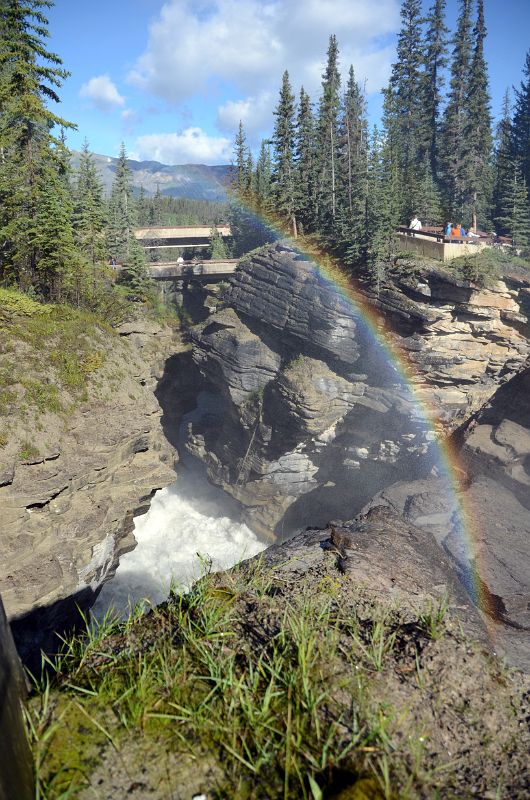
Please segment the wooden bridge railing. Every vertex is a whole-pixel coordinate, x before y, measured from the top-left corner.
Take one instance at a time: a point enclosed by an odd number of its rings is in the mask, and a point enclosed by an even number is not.
[[[419,230],[410,228],[406,226],[398,226],[396,232],[404,234],[413,238],[417,236],[419,237],[432,239],[440,243],[463,243],[472,244],[476,243],[489,244],[493,243],[494,237],[490,234],[480,233],[475,236],[449,236],[445,235],[444,231],[434,227],[426,226]]]

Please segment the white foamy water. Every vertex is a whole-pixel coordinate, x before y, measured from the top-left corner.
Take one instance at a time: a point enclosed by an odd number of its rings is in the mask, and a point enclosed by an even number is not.
[[[156,493],[147,514],[136,518],[134,534],[138,544],[133,551],[122,556],[115,577],[104,586],[93,609],[94,616],[101,618],[110,606],[121,614],[127,613],[128,607],[146,599],[155,605],[168,598],[171,582],[185,591],[204,569],[200,558],[211,559],[213,572],[228,568],[241,560],[257,554],[267,546],[245,525],[237,521],[237,507],[234,501],[221,490],[208,483],[201,469],[192,468],[183,470],[175,484]]]

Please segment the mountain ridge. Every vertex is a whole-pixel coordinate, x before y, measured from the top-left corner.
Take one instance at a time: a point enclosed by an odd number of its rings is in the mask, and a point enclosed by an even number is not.
[[[131,183],[134,194],[138,194],[142,186],[147,196],[153,196],[159,187],[161,195],[199,200],[226,201],[232,167],[228,165],[208,165],[200,164],[168,165],[153,160],[141,161],[126,159],[131,172]],[[118,159],[107,155],[94,153],[92,155],[106,192],[110,193]],[[81,152],[72,150],[72,164],[75,169],[79,164]]]

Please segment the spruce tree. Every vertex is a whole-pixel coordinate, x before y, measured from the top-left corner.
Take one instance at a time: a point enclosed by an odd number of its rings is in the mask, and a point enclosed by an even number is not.
[[[488,223],[490,216],[492,174],[491,161],[492,141],[490,103],[487,69],[484,54],[484,42],[486,35],[483,0],[477,0],[477,19],[473,34],[474,45],[465,102],[466,122],[464,126],[464,163],[462,172],[465,207],[464,214],[467,225],[471,221],[472,228],[476,229],[478,219],[483,227]]]
[[[210,259],[217,259],[221,260],[227,258],[227,251],[225,243],[222,236],[219,232],[216,225],[214,224],[211,229],[210,234],[210,244],[208,253]]]
[[[509,233],[512,237],[513,245],[517,248],[526,248],[530,247],[530,205],[528,197],[528,186],[518,162],[516,162],[514,172],[513,181],[511,218],[509,228]]]
[[[370,145],[367,182],[365,227],[365,236],[367,244],[367,256],[366,267],[369,275],[376,285],[378,291],[385,273],[386,265],[390,259],[393,247],[393,235],[398,219],[399,209],[397,184],[399,179],[395,160],[391,158],[389,139],[382,138],[376,126],[374,128]]]
[[[231,197],[229,209],[229,217],[233,240],[233,256],[239,257],[255,248],[273,239],[270,229],[258,216],[253,189],[253,183],[255,179],[252,172],[252,157],[246,141],[246,137],[242,123],[240,122],[234,145],[234,170]]]
[[[527,186],[530,186],[530,49],[526,55],[525,64],[523,71],[523,79],[520,84],[520,88],[515,90],[515,98],[513,119],[512,142],[513,156],[519,163]]]
[[[251,191],[252,175],[252,169],[249,170],[249,161],[250,151],[247,145],[246,136],[242,122],[240,121],[234,144],[234,156],[235,154],[234,164],[235,172],[233,186],[238,199],[242,201],[248,198]]]
[[[418,193],[418,166],[423,162],[427,146],[425,115],[427,111],[424,105],[423,89],[423,45],[421,0],[403,0],[401,11],[402,24],[398,39],[396,61],[393,65],[388,89],[385,93],[384,106],[384,125],[391,149],[392,167],[399,181],[400,216],[403,221],[417,210],[415,206]]]
[[[130,169],[127,163],[126,149],[122,143],[116,165],[116,169],[109,202],[107,234],[107,246],[109,254],[120,263],[127,265],[132,255],[134,239],[134,228],[135,218],[130,177]]]
[[[509,211],[511,204],[511,189],[514,163],[512,147],[512,128],[509,90],[504,95],[502,115],[497,127],[494,160],[494,176],[492,210],[492,217],[496,232],[500,235],[507,235],[509,228]]]
[[[278,106],[274,112],[275,122],[273,136],[274,152],[272,178],[272,186],[276,211],[280,220],[288,226],[296,239],[297,233],[294,156],[295,134],[295,99],[291,89],[288,72],[284,71]]]
[[[366,258],[365,217],[367,177],[368,138],[364,95],[355,78],[353,67],[350,67],[347,86],[344,96],[339,128],[338,145],[338,220],[336,237],[336,247],[339,254],[345,257],[346,261],[352,265],[358,265]]]
[[[79,252],[84,258],[89,268],[92,282],[92,290],[95,294],[102,269],[107,257],[107,249],[105,239],[105,230],[106,218],[102,184],[93,157],[85,140],[81,154],[74,194],[74,213],[73,218],[75,239]]]
[[[256,164],[256,168],[254,178],[254,193],[257,212],[266,216],[272,211],[272,169],[269,140],[263,140],[261,143],[259,156]]]
[[[316,168],[317,164],[316,151],[316,132],[315,121],[309,96],[302,86],[300,95],[296,125],[294,158],[295,164],[295,181],[297,217],[304,233],[315,232],[317,221],[317,204],[316,193],[317,179]]]
[[[444,22],[446,0],[436,0],[426,18],[427,28],[425,38],[425,47],[424,70],[422,81],[423,85],[423,114],[425,130],[424,138],[428,153],[431,176],[427,176],[426,180],[437,180],[439,170],[438,159],[440,124],[439,116],[443,84],[444,83],[443,72],[447,64],[447,40],[448,30]]]
[[[451,216],[460,217],[464,214],[466,195],[466,162],[467,152],[466,143],[467,109],[466,104],[470,76],[472,52],[471,21],[471,0],[460,0],[460,11],[457,23],[457,28],[453,41],[450,88],[449,96],[443,119],[443,144],[440,157],[441,169],[445,188],[448,211]]]
[[[327,241],[332,241],[337,207],[337,145],[340,104],[340,76],[338,68],[338,46],[336,36],[331,34],[327,54],[327,62],[322,82],[322,93],[319,106],[318,123],[317,168],[318,180],[317,193],[319,230]]]
[[[143,185],[141,185],[139,194],[137,202],[137,218],[139,226],[147,226],[149,223],[149,218],[150,204],[148,199],[146,195],[145,189]]]
[[[40,186],[41,192],[34,217],[29,228],[29,244],[35,255],[36,271],[33,283],[43,296],[54,301],[63,301],[72,298],[75,294],[75,280],[79,267],[79,258],[75,244],[72,224],[73,204],[70,189],[53,162],[45,165],[40,178]]]
[[[59,276],[63,274],[64,262],[58,251],[56,266],[57,281],[54,276],[54,257],[52,252],[46,250],[46,265],[37,274],[39,250],[34,233],[42,244],[45,231],[35,231],[35,220],[38,214],[42,224],[51,224],[50,237],[54,226],[50,214],[49,200],[44,196],[55,182],[61,183],[59,148],[61,140],[53,134],[54,127],[75,127],[48,109],[47,102],[59,102],[57,91],[68,74],[62,67],[60,58],[46,48],[45,41],[48,36],[48,22],[42,11],[51,5],[47,0],[3,0],[0,7],[0,238],[2,245],[0,252],[0,277],[17,281],[23,288],[37,282],[45,295],[54,293],[57,289],[44,286],[42,280],[50,280],[56,288],[61,282]],[[47,208],[38,211],[42,200],[47,204]]]

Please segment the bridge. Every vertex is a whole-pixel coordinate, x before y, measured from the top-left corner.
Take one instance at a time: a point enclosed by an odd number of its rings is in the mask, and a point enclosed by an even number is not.
[[[205,247],[210,246],[211,226],[197,225],[190,225],[186,226],[154,226],[135,228],[135,238],[143,245],[144,249],[172,248]],[[232,234],[229,225],[217,225],[216,229],[223,239],[230,238]]]
[[[157,281],[180,280],[198,280],[203,283],[211,283],[223,280],[227,278],[234,273],[238,263],[238,259],[225,259],[223,260],[209,260],[195,263],[161,262],[160,264],[152,263],[147,265],[147,267],[150,277]]]

